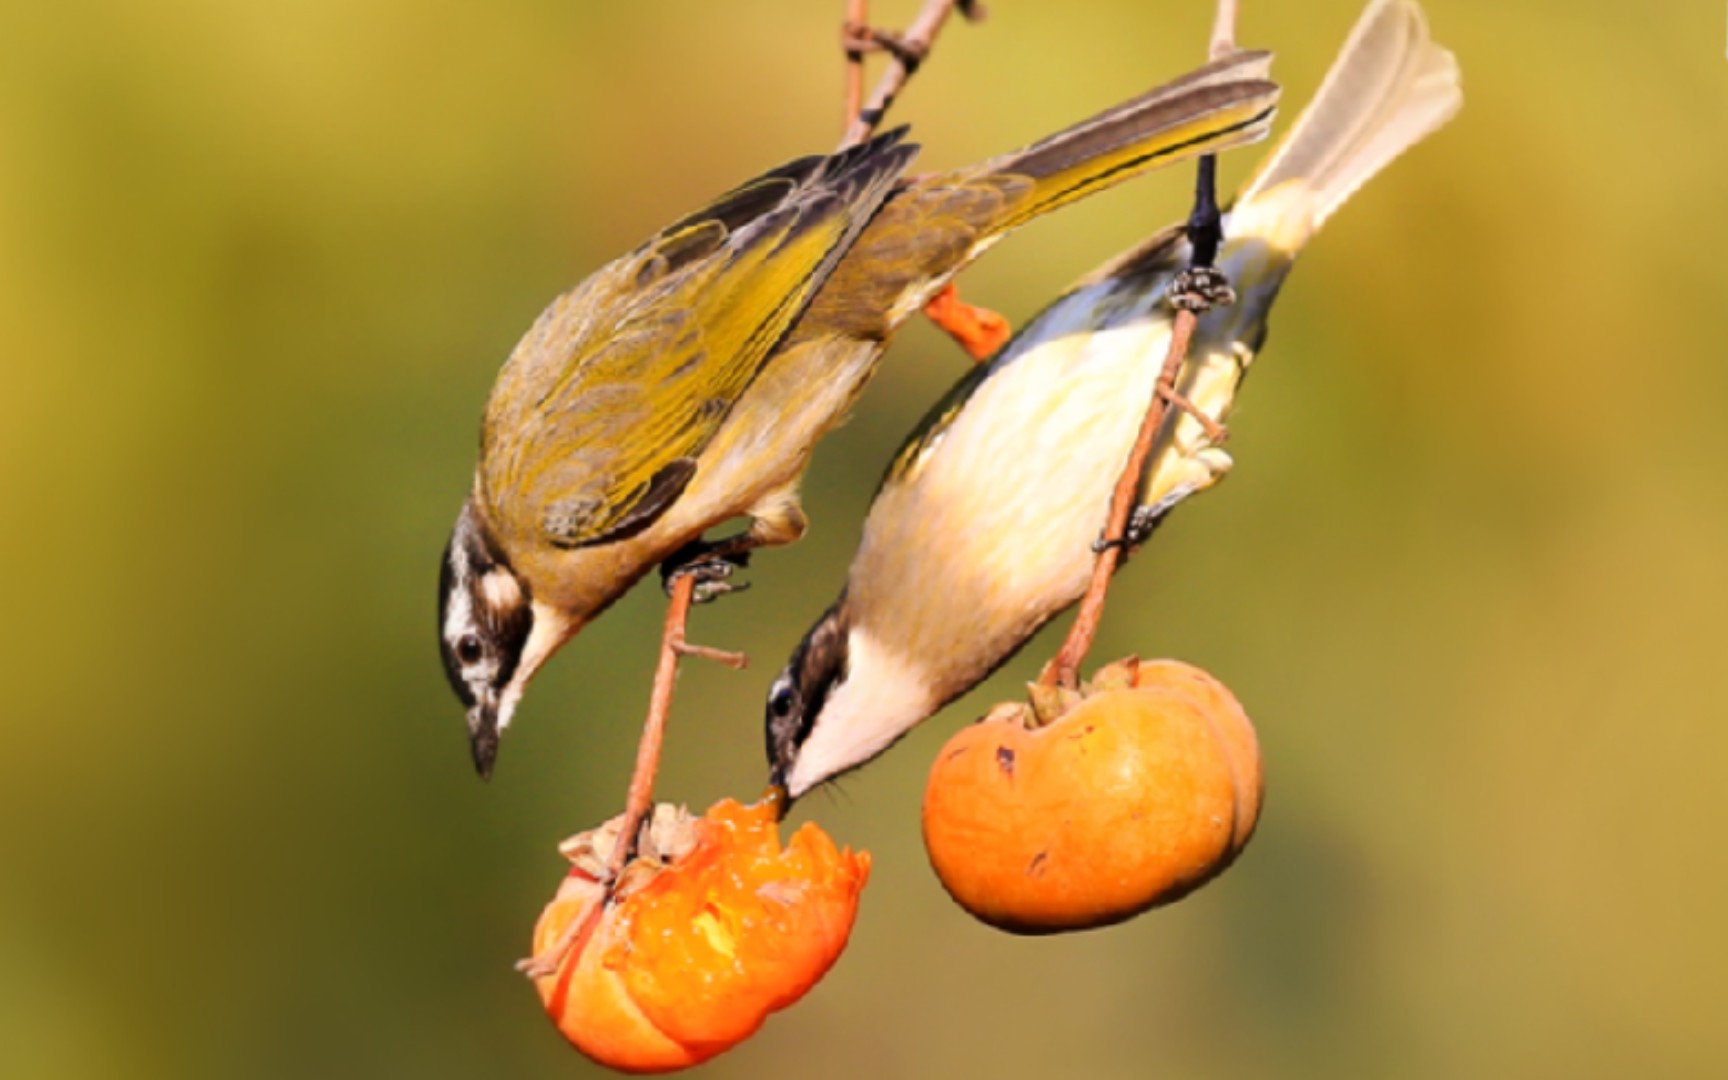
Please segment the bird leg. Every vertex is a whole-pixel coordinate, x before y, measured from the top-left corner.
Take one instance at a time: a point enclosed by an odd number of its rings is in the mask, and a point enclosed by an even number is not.
[[[724,594],[747,590],[750,583],[728,580],[739,570],[747,568],[753,546],[741,542],[747,537],[748,533],[715,541],[697,540],[686,545],[661,564],[660,570],[663,588],[669,597],[673,597],[678,581],[689,579],[694,581],[692,603],[706,603]]]
[[[1192,252],[1190,265],[1176,274],[1166,293],[1168,302],[1179,312],[1185,311],[1200,316],[1215,307],[1227,306],[1235,302],[1236,295],[1226,276],[1213,265],[1223,238],[1222,215],[1216,199],[1215,158],[1208,154],[1199,161],[1195,198],[1186,230]],[[1219,444],[1227,438],[1227,429],[1200,410],[1175,388],[1176,373],[1167,366],[1156,384],[1157,395],[1170,406],[1194,418],[1212,443]]]
[[[728,581],[736,571],[747,567],[751,553],[758,548],[779,546],[797,541],[807,529],[808,521],[797,501],[795,487],[769,495],[751,508],[751,524],[744,532],[712,541],[698,538],[677,551],[660,566],[663,586],[670,597],[676,578],[693,575],[698,579],[693,602],[705,603],[721,595],[746,589],[747,583]]]
[[[1216,160],[1214,155],[1205,155],[1200,159],[1197,170],[1195,198],[1186,228],[1187,237],[1193,249],[1189,269],[1209,269],[1213,267],[1223,238],[1222,215],[1216,196]]]
[[[1188,483],[1180,485],[1154,502],[1137,506],[1132,510],[1121,537],[1113,540],[1101,539],[1093,543],[1093,552],[1100,553],[1108,546],[1121,546],[1125,554],[1136,550],[1150,539],[1157,526],[1161,524],[1175,506],[1197,491],[1202,490],[1209,485],[1201,483]]]

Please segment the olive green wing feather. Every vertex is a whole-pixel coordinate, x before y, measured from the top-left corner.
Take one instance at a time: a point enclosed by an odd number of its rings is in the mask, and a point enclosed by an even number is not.
[[[787,329],[888,193],[915,153],[902,128],[835,156],[800,159],[755,179],[673,225],[553,303],[519,345],[499,377],[483,428],[480,485],[492,522],[512,539],[575,547],[621,538],[648,526],[669,508],[695,475],[695,461]]]
[[[821,290],[790,335],[788,347],[832,337],[884,341],[939,286],[1008,232],[1040,215],[1159,166],[1257,141],[1267,134],[1280,90],[1266,78],[1272,57],[1264,52],[1239,52],[1201,68],[1022,149],[966,169],[918,178],[897,189]]]

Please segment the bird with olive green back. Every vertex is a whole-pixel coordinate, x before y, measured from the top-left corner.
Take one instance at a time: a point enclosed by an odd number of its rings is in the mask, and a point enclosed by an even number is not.
[[[795,541],[806,527],[797,488],[816,441],[844,419],[897,328],[970,261],[1019,224],[1148,169],[1259,140],[1267,129],[1278,97],[1266,53],[1241,53],[1203,68],[1015,153],[958,171],[912,178],[902,175],[917,151],[898,129],[831,156],[800,159],[770,171],[677,222],[552,302],[505,362],[486,408],[474,483],[444,554],[440,586],[439,637],[449,682],[466,707],[472,758],[484,777],[529,680],[547,659],[654,567],[673,558],[724,569],[754,548]],[[751,523],[738,535],[705,544],[703,531],[740,515]]]

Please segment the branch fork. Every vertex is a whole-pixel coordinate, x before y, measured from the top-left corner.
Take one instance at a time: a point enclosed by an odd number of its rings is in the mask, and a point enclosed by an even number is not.
[[[841,40],[847,63],[847,84],[845,100],[846,127],[838,149],[846,149],[869,138],[901,90],[926,59],[945,23],[956,10],[968,21],[979,22],[986,16],[984,5],[973,0],[926,0],[910,27],[899,33],[869,27],[868,0],[848,0],[846,17],[842,25]],[[890,63],[867,102],[863,97],[863,60],[867,52],[887,52]]]

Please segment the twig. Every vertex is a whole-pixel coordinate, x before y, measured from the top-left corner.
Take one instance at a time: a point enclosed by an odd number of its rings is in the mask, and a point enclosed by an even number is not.
[[[595,903],[580,921],[571,925],[548,948],[517,964],[517,969],[535,979],[553,974],[573,950],[579,951],[593,931],[630,859],[636,854],[638,834],[653,809],[653,789],[681,656],[696,656],[742,669],[748,660],[743,654],[689,644],[684,636],[699,577],[694,574],[682,574],[671,578],[669,603],[663,626],[661,649],[651,692],[648,716],[644,726],[616,840],[602,880],[607,892],[605,903]]]
[[[846,80],[843,125],[843,134],[849,131],[858,118],[862,107],[864,76],[864,50],[861,38],[868,30],[868,0],[848,0],[846,19],[842,29],[842,45],[846,61]]]
[[[562,965],[565,958],[573,954],[580,955],[597,926],[607,907],[605,902],[591,904],[580,920],[568,926],[551,945],[532,956],[518,961],[514,965],[516,970],[532,979],[538,979],[555,974]]]
[[[853,111],[850,90],[848,96],[848,126],[839,146],[841,150],[862,142],[871,135],[903,87],[927,55],[950,15],[957,9],[967,21],[980,22],[987,14],[984,5],[976,0],[927,0],[912,24],[904,33],[896,35],[864,28],[861,18],[854,21],[852,15],[865,7],[861,0],[848,0],[848,21],[844,39],[848,64],[862,83],[862,52],[880,49],[889,53],[889,66],[867,102]]]
[[[1176,382],[1198,320],[1195,308],[1181,305],[1174,318],[1171,337],[1157,383],[1133,447],[1113,491],[1104,534],[1105,540],[1097,556],[1088,588],[1081,600],[1076,619],[1056,656],[1046,666],[1038,681],[1044,685],[1078,689],[1080,668],[1096,635],[1111,580],[1123,557],[1125,534],[1156,434],[1170,408],[1186,404],[1176,392]],[[1190,266],[1197,268],[1209,267],[1217,250],[1215,182],[1215,158],[1208,154],[1199,161],[1194,212],[1190,220],[1190,237],[1194,253]],[[1209,47],[1211,59],[1218,59],[1235,51],[1236,0],[1219,0]]]
[[[688,617],[698,580],[695,574],[681,574],[672,579],[668,608],[663,626],[661,650],[652,688],[648,714],[639,744],[636,762],[626,797],[626,805],[618,842],[609,861],[607,881],[615,883],[635,849],[637,832],[652,809],[654,781],[660,756],[680,658],[686,655],[698,656],[741,669],[748,663],[745,655],[689,644],[685,636]]]
[[[1198,319],[1193,311],[1184,309],[1176,313],[1169,345],[1155,391],[1133,447],[1112,495],[1105,531],[1106,538],[1123,537],[1135,503],[1141,477],[1158,430],[1170,405],[1164,391],[1174,387],[1176,376],[1184,360]],[[1076,619],[1055,658],[1047,665],[1039,681],[1044,684],[1074,689],[1079,685],[1078,673],[1095,636],[1100,622],[1110,581],[1122,558],[1123,544],[1107,542],[1097,556],[1089,586],[1081,601]]]

